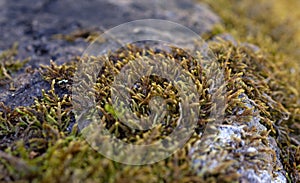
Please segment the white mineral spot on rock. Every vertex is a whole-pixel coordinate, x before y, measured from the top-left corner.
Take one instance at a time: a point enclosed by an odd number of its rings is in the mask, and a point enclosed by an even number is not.
[[[252,153],[257,152],[257,151],[258,150],[253,147],[249,147],[247,150],[248,153]]]

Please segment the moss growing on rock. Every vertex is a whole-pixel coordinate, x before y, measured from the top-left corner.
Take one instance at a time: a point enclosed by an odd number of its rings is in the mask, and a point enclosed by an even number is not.
[[[59,66],[52,62],[50,66],[42,66],[41,72],[45,80],[51,84],[51,90],[42,92],[42,97],[36,99],[33,105],[26,107],[22,106],[12,109],[1,103],[0,116],[0,181],[31,182],[184,182],[236,182],[244,180],[251,181],[253,177],[266,176],[268,181],[284,177],[294,183],[299,180],[300,154],[299,124],[300,120],[299,95],[299,83],[295,82],[298,76],[289,69],[295,69],[297,74],[296,54],[287,55],[292,49],[291,45],[285,47],[290,37],[282,38],[275,32],[272,38],[267,36],[270,27],[252,22],[254,27],[260,27],[260,31],[251,32],[250,36],[245,39],[240,38],[248,34],[246,27],[249,22],[246,14],[242,20],[236,16],[243,12],[244,7],[252,7],[244,1],[240,2],[233,1],[232,6],[227,2],[220,0],[208,2],[224,17],[225,27],[218,27],[207,37],[216,39],[215,35],[228,31],[242,40],[258,44],[263,50],[254,50],[248,45],[219,40],[210,43],[210,46],[216,55],[219,63],[225,73],[226,89],[226,104],[224,121],[218,126],[220,138],[215,140],[210,143],[212,151],[204,155],[195,153],[199,147],[205,127],[214,120],[209,118],[209,112],[212,107],[208,91],[209,83],[204,76],[200,81],[198,72],[188,67],[192,59],[179,50],[173,50],[169,53],[163,52],[158,53],[169,57],[182,64],[186,70],[197,82],[197,86],[201,95],[201,115],[194,134],[185,146],[174,153],[171,157],[152,165],[132,166],[121,164],[107,159],[91,148],[81,135],[74,118],[70,86],[78,62]],[[128,50],[123,50],[110,56],[110,65],[102,70],[104,76],[99,75],[97,83],[93,89],[97,95],[98,108],[106,118],[102,121],[109,130],[124,141],[143,142],[151,132],[137,131],[133,132],[129,131],[127,126],[122,125],[115,119],[118,115],[111,106],[109,90],[113,78],[110,71],[118,72],[131,59],[147,53],[155,54],[153,50],[131,45]],[[137,112],[142,116],[147,110],[147,92],[162,96],[167,92],[166,98],[171,98],[173,102],[169,106],[172,118],[177,119],[178,115],[176,93],[167,81],[154,77],[145,77],[135,84],[145,88],[137,87],[131,91],[132,101],[140,105],[136,105]],[[85,38],[87,34],[79,32],[62,38],[72,41],[80,36]],[[158,131],[167,133],[173,127],[171,122],[167,124],[162,124]],[[258,22],[268,22],[269,18],[264,16],[257,18]],[[58,87],[64,90],[66,94],[61,96],[54,88]],[[236,133],[245,135],[239,136],[231,133],[236,128]],[[266,11],[270,4],[265,3]],[[292,32],[292,38],[297,36]],[[275,21],[274,25],[281,24]],[[219,140],[223,143],[215,143]],[[215,151],[220,154],[214,155]],[[234,31],[237,27],[241,28]]]
[[[209,121],[209,112],[212,107],[209,103],[209,95],[204,92],[208,87],[205,77],[197,83],[203,88],[199,91],[202,97],[201,116],[196,131],[184,148],[179,150],[169,158],[158,163],[141,167],[124,165],[108,160],[89,147],[79,132],[72,113],[71,99],[69,93],[60,98],[55,91],[55,84],[69,91],[68,82],[61,82],[65,80],[71,81],[70,75],[76,70],[75,65],[69,65],[58,66],[53,63],[48,67],[44,67],[43,77],[52,84],[51,90],[43,92],[43,97],[36,100],[35,104],[29,107],[19,107],[12,110],[2,104],[1,123],[1,164],[2,180],[11,181],[24,180],[38,182],[46,182],[50,180],[54,182],[71,181],[79,181],[122,182],[126,181],[137,182],[208,182],[224,181],[228,182],[237,181],[243,178],[240,173],[230,174],[219,170],[218,167],[233,166],[230,164],[215,167],[216,174],[204,174],[200,175],[192,168],[194,156],[190,156],[191,148],[200,139],[204,128]],[[260,117],[260,122],[266,129],[259,135],[249,134],[251,138],[267,143],[269,136],[275,138],[281,150],[280,158],[276,156],[274,150],[266,148],[266,153],[280,159],[291,178],[296,179],[297,164],[291,161],[298,158],[297,147],[291,145],[288,129],[285,125],[289,120],[288,116],[290,113],[282,103],[274,100],[282,90],[280,81],[272,75],[273,70],[278,69],[273,64],[269,64],[268,57],[261,52],[257,53],[245,46],[234,46],[230,42],[220,41],[209,44],[217,56],[219,64],[225,70],[226,90],[226,113],[224,124],[228,125],[253,119],[253,113],[245,103],[241,94],[246,94],[259,113]],[[107,128],[123,139],[128,139],[132,136],[135,142],[143,141],[144,132],[126,133],[128,127],[118,125],[113,113],[107,106],[110,102],[108,93],[101,90],[108,90],[112,80],[110,69],[119,70],[127,63],[129,58],[147,53],[144,48],[132,47],[128,50],[124,50],[110,57],[112,59],[107,71],[103,70],[105,77],[99,77],[95,86],[95,91],[99,94],[97,99],[101,110],[106,117]],[[176,49],[169,53],[163,52],[158,54],[166,55],[188,66],[191,59],[185,61],[181,59],[188,58],[188,56]],[[167,91],[168,83],[154,78],[145,78],[140,81],[141,87],[147,81],[158,87],[162,87],[162,91]],[[140,101],[138,93],[144,91],[136,89],[132,97],[136,102],[142,102],[146,96]],[[185,67],[195,77],[198,73]],[[162,131],[169,130],[167,125]],[[240,161],[235,158],[228,161]],[[238,113],[237,108],[244,112]],[[151,49],[147,51],[154,53]],[[100,101],[105,98],[105,102]]]
[[[11,75],[15,72],[21,69],[29,60],[29,58],[21,61],[22,60],[16,60],[15,56],[17,56],[18,52],[18,45],[16,42],[11,48],[2,52],[0,52],[0,85],[3,85],[9,83],[13,81],[13,79]]]

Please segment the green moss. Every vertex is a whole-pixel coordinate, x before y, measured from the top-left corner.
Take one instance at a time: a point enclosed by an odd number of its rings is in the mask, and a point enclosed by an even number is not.
[[[220,168],[229,167],[231,164],[220,164],[211,175],[198,176],[191,168],[191,159],[188,154],[191,147],[199,137],[197,133],[203,132],[206,124],[212,121],[208,115],[211,109],[210,96],[207,91],[209,86],[204,70],[202,79],[199,79],[201,65],[190,69],[189,64],[194,61],[180,50],[173,50],[169,53],[161,52],[163,56],[172,58],[180,63],[191,75],[196,82],[201,97],[199,101],[201,105],[200,117],[195,133],[185,146],[177,151],[170,157],[155,164],[142,166],[132,166],[120,164],[105,158],[89,146],[81,136],[74,121],[73,108],[71,104],[72,99],[69,93],[59,98],[55,86],[65,89],[71,93],[71,86],[78,59],[73,62],[59,66],[52,62],[50,66],[42,66],[40,70],[45,80],[51,83],[51,90],[42,92],[42,98],[36,99],[34,105],[27,107],[20,106],[13,110],[1,103],[0,122],[0,181],[49,182],[182,182],[237,182],[239,178],[238,173],[223,174]],[[230,2],[221,0],[214,1],[206,0],[223,17],[225,26],[218,26],[205,38],[209,39],[220,33],[229,32],[234,35],[240,40],[257,44],[263,48],[257,53],[245,46],[235,46],[228,42],[211,43],[210,46],[216,55],[224,73],[226,84],[226,116],[236,116],[231,122],[251,118],[251,112],[239,97],[241,93],[246,93],[248,97],[256,103],[260,112],[261,120],[268,130],[264,135],[252,137],[264,141],[268,135],[273,136],[282,151],[281,156],[288,178],[295,182],[299,177],[300,163],[299,124],[300,120],[299,95],[299,85],[293,81],[299,81],[296,74],[291,73],[288,69],[293,68],[298,72],[295,63],[296,54],[288,55],[294,48],[288,40],[297,35],[292,32],[287,38],[277,32],[270,36],[268,32],[280,25],[285,28],[283,21],[272,20],[269,25],[270,15],[275,15],[271,4],[264,2],[262,8],[266,13],[262,14],[260,9],[248,9],[244,11],[245,7],[251,7],[249,2],[243,1],[239,2],[232,0]],[[144,54],[154,54],[153,50],[131,46],[126,50],[120,50],[112,55],[110,64],[104,68],[101,76],[99,75],[94,89],[98,108],[105,117],[106,128],[123,140],[135,143],[142,142],[152,131],[129,131],[127,126],[121,125],[118,121],[116,112],[111,107],[110,90],[113,79],[113,73],[118,73],[130,60]],[[164,96],[172,101],[169,107],[172,119],[169,124],[160,125],[157,129],[161,134],[173,128],[172,122],[178,119],[177,102],[175,89],[167,90],[170,82],[154,77],[143,77],[138,83],[147,83],[152,87],[145,89],[153,96]],[[142,90],[136,89],[131,92],[132,102],[136,104],[136,114],[143,115],[147,109],[148,99]],[[237,116],[234,111],[237,106],[245,111]],[[15,55],[14,51],[10,51],[5,55]],[[66,39],[73,40],[80,36],[75,36]],[[102,61],[98,58],[93,58],[97,62]],[[162,136],[155,136],[151,141]],[[169,91],[166,96],[164,91]]]
[[[297,90],[300,91],[299,68],[299,63],[300,55],[299,51],[300,41],[299,20],[300,14],[298,10],[299,8],[299,1],[293,0],[278,0],[274,1],[258,0],[254,3],[246,0],[239,1],[239,0],[201,0],[199,1],[208,3],[217,14],[220,15],[223,20],[224,26],[224,32],[228,32],[240,41],[243,41],[257,45],[263,50],[271,56],[271,60],[280,68],[275,74]]]
[[[70,95],[66,95],[61,98],[57,95],[54,88],[58,81],[71,80],[70,76],[76,69],[76,64],[58,66],[53,63],[48,67],[44,67],[43,74],[45,79],[51,83],[51,90],[44,92],[42,99],[36,99],[35,104],[29,107],[19,107],[13,110],[2,104],[0,129],[1,135],[1,172],[3,172],[2,180],[19,180],[37,182],[63,182],[67,181],[114,182],[199,182],[214,182],[222,180],[229,182],[238,180],[239,174],[225,175],[216,170],[215,174],[203,177],[195,174],[190,167],[191,160],[188,154],[190,147],[198,138],[196,134],[191,138],[184,148],[179,150],[169,158],[153,165],[137,166],[124,165],[108,160],[92,149],[78,133],[76,125],[70,128],[72,122],[71,101]],[[272,98],[277,96],[276,93],[281,91],[281,83],[276,77],[272,77],[272,72],[277,69],[274,65],[270,65],[268,60],[262,52],[256,53],[246,47],[241,46],[236,47],[226,41],[210,45],[217,56],[220,66],[225,70],[225,79],[227,83],[226,92],[227,100],[226,115],[233,115],[233,109],[237,106],[247,109],[239,97],[240,93],[245,93],[255,102],[260,110],[264,125],[270,130],[271,135],[276,138],[282,149],[286,148],[290,142],[287,136],[287,128],[279,120],[286,121],[287,110],[279,101],[273,102]],[[133,142],[138,142],[150,135],[141,131],[129,132],[126,126],[120,126],[111,109],[106,106],[110,105],[109,85],[112,81],[111,72],[111,63],[114,69],[120,70],[128,61],[126,58],[131,58],[147,52],[143,49],[131,46],[129,51],[123,51],[110,56],[119,62],[111,62],[110,66],[103,70],[103,77],[98,78],[95,88],[98,94],[97,98],[99,109],[103,107],[102,111],[106,117],[106,126],[112,133],[119,134],[119,138],[129,139]],[[208,87],[205,76],[198,84],[201,92],[201,120],[196,129],[201,130],[211,120],[208,115],[211,107],[209,96],[205,91]],[[285,160],[285,167],[293,173],[293,165],[290,160],[299,157],[299,149],[288,146],[287,150],[282,152],[282,156]],[[162,91],[158,88],[169,87],[169,82],[152,77],[139,82],[148,82],[157,87],[154,91]],[[172,58],[175,54],[177,59],[188,57],[185,53],[174,49],[172,53],[161,53]],[[192,59],[182,62],[195,79],[198,73],[188,66]],[[146,96],[140,100],[137,96],[143,90],[135,90],[132,96],[136,103],[142,102]],[[246,111],[237,119],[249,118],[251,114]],[[159,131],[164,132],[168,128],[161,126]],[[173,119],[177,119],[177,113],[175,109]],[[61,82],[62,87],[68,89],[68,87],[64,87],[67,83]],[[149,49],[148,52],[154,53]],[[219,165],[222,167],[227,165]]]
[[[14,80],[13,79],[11,75],[12,74],[17,71],[21,69],[29,60],[29,58],[26,59],[21,61],[22,60],[16,60],[15,57],[17,56],[18,52],[18,45],[16,42],[12,47],[11,49],[6,50],[1,53],[0,54],[0,85],[2,85],[10,82]]]
[[[236,0],[199,0],[209,4],[215,12],[220,15],[224,22],[224,32],[228,32],[238,40],[254,44],[259,46],[264,54],[260,56],[266,59],[261,60],[267,67],[265,75],[270,77],[266,79],[271,92],[272,99],[280,103],[280,108],[284,107],[289,116],[287,120],[282,120],[276,116],[274,119],[276,121],[275,126],[288,126],[289,131],[282,134],[286,136],[285,138],[290,138],[291,142],[286,144],[279,142],[283,151],[285,165],[290,174],[295,180],[300,179],[299,158],[298,150],[300,146],[300,140],[299,136],[300,132],[300,105],[299,101],[300,95],[300,67],[299,62],[300,56],[299,51],[300,41],[299,20],[300,14],[298,10],[300,6],[299,1],[291,0],[286,1],[282,0],[273,1],[259,0],[255,2],[244,0],[240,1]],[[272,108],[278,108],[278,106],[269,106]],[[294,162],[294,158],[299,160]],[[271,112],[271,116],[275,115]],[[277,140],[281,141],[281,137]],[[275,80],[268,80],[272,78]]]
[[[70,42],[74,42],[76,40],[80,38],[83,39],[88,42],[91,42],[95,40],[99,37],[99,32],[91,30],[75,30],[77,31],[71,32],[72,33],[66,35],[60,34],[59,34],[52,36],[56,39],[62,39]]]

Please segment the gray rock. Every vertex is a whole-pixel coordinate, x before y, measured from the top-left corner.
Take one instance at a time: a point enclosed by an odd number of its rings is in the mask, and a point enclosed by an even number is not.
[[[247,107],[253,110],[253,115],[250,120],[246,120],[242,122],[239,122],[234,119],[236,115],[233,115],[231,121],[234,121],[230,124],[219,124],[215,125],[215,129],[213,134],[204,133],[199,141],[195,143],[191,149],[190,154],[193,163],[191,168],[200,175],[205,176],[213,175],[216,168],[225,163],[231,161],[232,164],[223,171],[223,174],[237,172],[241,176],[239,180],[241,182],[262,183],[269,182],[284,183],[287,181],[283,167],[280,161],[280,150],[277,146],[275,139],[268,135],[264,141],[252,137],[258,137],[266,133],[267,128],[260,123],[260,117],[255,107],[255,102],[247,97],[244,93],[239,96]],[[236,108],[236,114],[241,114],[244,110]]]

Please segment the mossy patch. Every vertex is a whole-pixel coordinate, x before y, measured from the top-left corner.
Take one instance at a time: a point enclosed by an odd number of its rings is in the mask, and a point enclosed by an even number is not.
[[[206,78],[199,80],[199,72],[188,67],[191,61],[184,53],[174,49],[171,53],[160,53],[169,56],[180,62],[195,79],[201,95],[201,115],[195,132],[184,148],[180,149],[170,157],[153,165],[137,166],[124,165],[107,159],[91,148],[80,134],[72,112],[71,85],[78,61],[59,66],[53,62],[48,66],[41,66],[41,72],[45,80],[51,84],[51,89],[43,92],[42,98],[36,99],[34,105],[27,107],[19,106],[13,110],[1,103],[0,122],[0,177],[0,181],[47,182],[188,182],[236,182],[240,179],[236,171],[229,175],[220,170],[230,167],[232,161],[226,164],[221,164],[215,169],[213,174],[199,176],[191,168],[191,158],[188,152],[205,128],[205,126],[213,120],[208,117],[211,109],[210,96],[207,91],[209,86]],[[211,35],[207,35],[208,39],[220,33],[228,31],[243,41],[248,41],[261,46],[262,50],[255,52],[248,47],[240,45],[235,46],[229,42],[222,41],[211,43],[210,46],[217,57],[220,67],[224,70],[226,85],[226,115],[236,117],[227,119],[224,123],[231,123],[248,119],[252,117],[251,111],[245,105],[239,96],[244,93],[255,102],[260,114],[262,124],[267,127],[267,131],[261,136],[254,136],[254,140],[265,141],[268,135],[274,137],[281,150],[281,162],[288,173],[287,178],[294,182],[299,181],[300,159],[299,126],[300,118],[299,97],[298,68],[296,62],[297,55],[293,54],[294,48],[289,42],[292,38],[297,37],[294,30],[286,37],[275,31],[271,37],[268,32],[278,26],[286,27],[284,22],[272,20],[270,25],[266,23],[270,20],[270,14],[262,15],[260,10],[251,9],[250,2],[243,2],[219,0],[215,1],[207,1],[224,19],[225,27],[216,27]],[[109,91],[112,81],[111,68],[115,72],[119,71],[129,60],[147,52],[153,53],[153,50],[145,50],[145,48],[133,47],[110,56],[110,66],[103,70],[104,76],[99,75],[94,90],[97,94],[98,109],[104,114],[107,129],[122,139],[141,143],[148,134],[142,131],[128,132],[128,127],[120,125],[117,119],[118,113],[112,109]],[[163,95],[169,85],[167,81],[152,77],[145,77],[135,84],[142,86],[148,83],[158,95]],[[142,102],[147,103],[147,97],[140,86],[131,92],[132,101],[138,104]],[[87,38],[89,34],[83,33],[75,33],[69,37],[67,36],[58,37],[72,41],[79,38]],[[263,10],[274,15],[273,6],[264,1]],[[178,118],[176,106],[171,103],[170,108],[174,119]],[[55,86],[65,89],[67,94],[59,97],[56,90]],[[161,133],[172,129],[172,123],[160,127]],[[140,105],[136,111],[142,114],[147,110],[147,105]],[[165,98],[171,98],[176,105],[176,95],[169,93]],[[243,109],[244,113],[236,114],[235,108]],[[151,87],[145,88],[147,92],[151,91]],[[15,55],[13,50],[7,55]],[[249,11],[244,12],[245,7],[249,8]],[[249,17],[256,19],[249,21]],[[9,72],[15,72],[14,68]],[[292,68],[296,72],[290,72]],[[3,77],[7,77],[4,71]],[[271,149],[269,153],[274,153]]]
[[[191,160],[188,154],[190,147],[198,139],[206,124],[210,122],[209,113],[211,109],[210,96],[206,91],[209,86],[204,76],[200,81],[198,73],[189,66],[192,59],[184,60],[189,57],[182,52],[176,49],[169,53],[158,53],[174,58],[198,81],[201,97],[201,117],[195,133],[186,145],[169,158],[153,165],[137,166],[122,165],[105,158],[92,149],[81,136],[76,125],[73,117],[70,93],[60,98],[56,93],[55,84],[70,91],[70,87],[65,87],[70,83],[62,81],[72,81],[71,77],[76,69],[76,64],[58,66],[53,63],[42,71],[44,78],[52,84],[51,90],[43,92],[43,97],[36,100],[34,105],[27,107],[20,106],[13,110],[2,104],[1,121],[1,172],[3,172],[2,180],[11,181],[24,180],[22,181],[45,182],[79,181],[122,182],[126,181],[137,182],[214,182],[222,180],[229,182],[236,181],[240,178],[237,173],[225,178],[221,172],[208,176],[198,176],[191,168]],[[299,147],[290,144],[290,138],[288,134],[288,129],[285,124],[292,121],[288,116],[291,112],[282,104],[286,100],[285,95],[281,96],[281,100],[275,99],[282,90],[282,83],[272,73],[278,67],[269,63],[268,58],[263,52],[257,53],[246,47],[241,46],[237,47],[228,42],[221,41],[210,45],[217,57],[220,66],[224,69],[226,85],[226,115],[237,115],[234,120],[242,120],[246,118],[251,118],[251,114],[239,97],[241,93],[246,93],[250,99],[255,101],[262,117],[262,121],[281,148],[283,161],[285,168],[293,179],[299,165],[294,160],[299,158]],[[116,119],[116,113],[110,109],[109,87],[112,82],[111,69],[116,72],[122,68],[132,57],[147,53],[144,48],[132,47],[128,50],[124,50],[111,56],[111,62],[107,68],[103,70],[103,77],[100,75],[94,88],[97,94],[97,99],[100,111],[105,115],[105,121],[107,128],[122,139],[127,140],[133,137],[133,142],[142,142],[147,133],[142,131],[130,132],[126,126],[122,126]],[[141,79],[139,85],[144,87],[146,80],[152,86],[156,86],[159,91],[167,91],[168,82],[153,77]],[[136,103],[142,102],[147,98],[144,92],[138,88],[133,91],[131,96]],[[245,109],[243,113],[238,115],[233,110],[237,107]],[[161,132],[170,130],[170,126],[164,124]],[[174,114],[175,120],[177,115],[175,107]],[[155,51],[148,50],[152,55]]]
[[[56,39],[62,39],[71,42],[73,42],[80,38],[88,42],[91,42],[97,39],[99,36],[100,35],[98,31],[92,30],[77,30],[73,32],[72,32],[69,34],[63,35],[65,34],[57,34],[52,37]]]
[[[299,64],[300,54],[299,50],[300,42],[299,19],[300,15],[298,10],[299,8],[299,1],[293,0],[273,0],[269,1],[263,0],[259,0],[254,3],[246,0],[238,1],[240,0],[200,0],[201,2],[205,2],[211,6],[213,10],[219,14],[223,20],[223,24],[216,27],[214,32],[228,32],[240,41],[251,43],[257,45],[272,57],[271,60],[279,69],[273,74],[289,85],[294,87],[298,92],[300,89],[299,68],[300,68]],[[299,94],[297,96],[299,99]]]
[[[13,81],[12,75],[15,71],[16,72],[22,68],[29,60],[29,58],[23,60],[19,60],[15,58],[17,56],[18,52],[18,45],[16,42],[11,48],[0,53],[0,85],[3,85],[9,83]]]
[[[241,42],[243,41],[254,44],[259,46],[264,53],[263,57],[267,58],[263,60],[269,67],[267,76],[274,78],[275,80],[266,79],[270,88],[273,100],[282,104],[289,113],[289,119],[281,121],[277,118],[276,125],[284,126],[283,123],[288,126],[288,131],[286,135],[293,142],[286,144],[280,148],[286,153],[285,162],[289,162],[286,168],[293,173],[294,181],[300,180],[299,165],[299,153],[300,141],[299,137],[300,131],[299,125],[300,121],[300,105],[299,101],[300,81],[299,49],[300,43],[299,19],[300,15],[298,10],[300,6],[299,1],[291,0],[286,1],[282,0],[271,1],[259,0],[254,3],[246,0],[239,1],[235,0],[226,1],[222,0],[201,0],[201,2],[205,2],[209,4],[215,12],[219,14],[223,20],[223,25],[217,26],[213,32],[222,33],[228,32]],[[210,38],[217,34],[210,34],[205,37]],[[275,106],[270,106],[270,108],[278,108]]]

